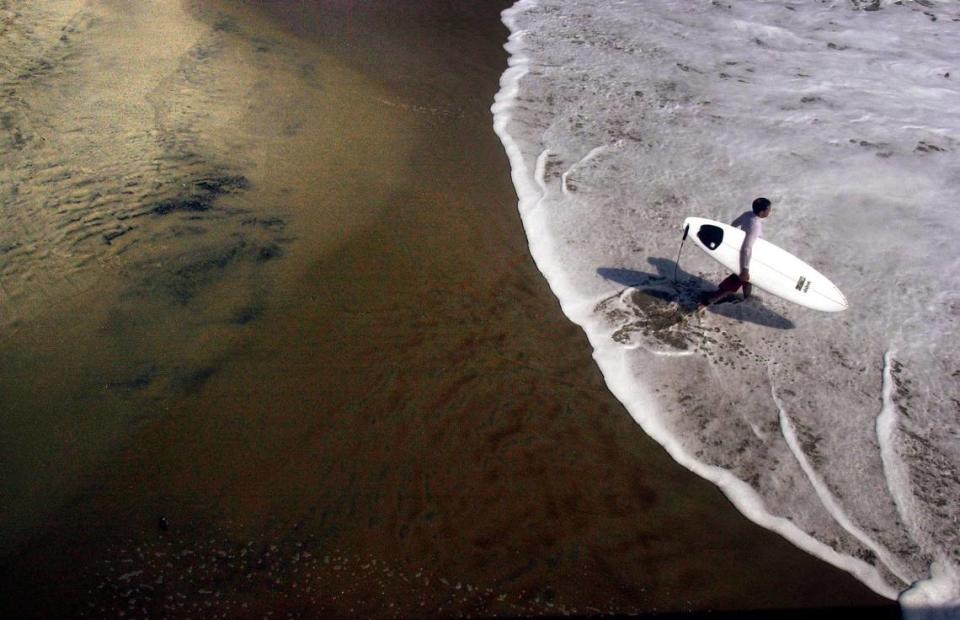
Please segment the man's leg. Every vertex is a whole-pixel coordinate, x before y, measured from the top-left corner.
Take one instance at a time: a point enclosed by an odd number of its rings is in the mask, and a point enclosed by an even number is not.
[[[707,306],[727,298],[737,291],[744,284],[737,274],[731,274],[719,284],[718,290],[714,293],[710,295],[704,300],[703,305]]]

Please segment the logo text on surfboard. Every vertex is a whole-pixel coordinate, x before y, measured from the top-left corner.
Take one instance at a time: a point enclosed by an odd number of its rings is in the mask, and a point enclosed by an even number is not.
[[[807,280],[804,276],[800,276],[795,287],[799,291],[806,293],[810,287],[811,281]]]

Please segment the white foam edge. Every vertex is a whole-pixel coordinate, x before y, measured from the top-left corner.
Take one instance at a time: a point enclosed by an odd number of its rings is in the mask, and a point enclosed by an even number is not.
[[[882,408],[876,420],[876,430],[884,473],[889,491],[903,523],[915,539],[917,534],[911,525],[914,521],[912,515],[915,508],[907,466],[900,457],[895,448],[895,437],[898,424],[898,410],[893,398],[895,387],[892,372],[895,350],[887,349],[883,359]],[[960,569],[944,557],[936,557],[930,566],[929,578],[916,581],[899,596],[905,618],[920,619],[960,618],[960,598],[956,594],[960,589]]]
[[[501,140],[511,166],[511,176],[519,198],[518,206],[532,258],[557,298],[565,315],[584,330],[593,349],[593,357],[600,369],[608,388],[646,433],[663,447],[674,460],[695,474],[715,484],[744,516],[758,525],[781,535],[800,549],[850,573],[880,595],[895,600],[898,595],[882,579],[874,567],[859,559],[844,555],[808,534],[786,518],[775,516],[766,510],[763,500],[756,491],[729,471],[700,462],[687,452],[656,417],[657,404],[648,389],[638,384],[630,374],[626,351],[610,341],[590,315],[592,304],[580,299],[568,277],[559,268],[554,243],[543,233],[546,229],[545,215],[536,209],[544,197],[543,189],[538,187],[535,174],[529,172],[520,147],[507,130],[519,90],[519,82],[529,71],[531,59],[524,55],[522,42],[525,32],[518,28],[515,16],[538,4],[536,0],[520,0],[501,14],[502,20],[511,33],[504,47],[509,54],[507,70],[501,75],[499,91],[491,108],[494,130]]]
[[[768,373],[772,397],[779,413],[781,432],[788,446],[824,507],[838,524],[861,543],[875,553],[888,569],[906,584],[912,581],[908,570],[882,545],[857,526],[830,491],[825,481],[821,478],[807,458],[801,446],[796,433],[796,429],[775,389],[773,378],[768,367]]]

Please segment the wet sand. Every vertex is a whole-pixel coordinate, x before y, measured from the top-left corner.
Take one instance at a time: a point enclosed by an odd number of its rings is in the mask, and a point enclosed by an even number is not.
[[[3,236],[5,314],[0,353],[3,396],[3,550],[0,614],[9,617],[118,614],[221,617],[532,615],[722,609],[772,609],[885,604],[857,581],[744,520],[715,488],[675,465],[606,391],[583,334],[566,320],[527,252],[505,154],[493,131],[489,108],[506,61],[499,3],[274,3],[254,11],[252,3],[63,2],[8,18],[7,32],[25,32],[17,69],[5,77],[7,126],[4,187],[23,224]]]

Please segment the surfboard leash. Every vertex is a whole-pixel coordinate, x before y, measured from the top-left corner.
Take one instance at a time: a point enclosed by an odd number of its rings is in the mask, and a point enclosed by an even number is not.
[[[677,258],[675,262],[675,267],[673,275],[673,282],[676,283],[680,257],[682,252],[682,248],[685,241],[688,235],[689,229],[689,225],[684,227],[684,232],[679,246]]]

